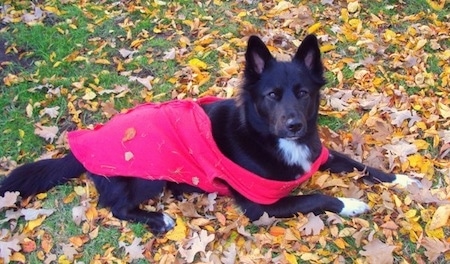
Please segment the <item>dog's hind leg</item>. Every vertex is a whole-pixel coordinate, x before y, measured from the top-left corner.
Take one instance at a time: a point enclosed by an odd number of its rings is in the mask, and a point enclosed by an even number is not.
[[[367,166],[361,163],[356,161],[345,155],[336,151],[330,150],[329,160],[325,164],[320,167],[320,170],[329,170],[334,173],[352,172],[356,169],[357,170],[365,173],[364,179],[374,183],[382,183],[380,182],[392,183],[404,188],[405,187],[411,184],[416,184],[420,186],[420,182],[417,180],[405,175],[401,174],[396,174],[383,172],[382,170]]]
[[[151,212],[140,209],[140,204],[150,199],[157,197],[163,192],[166,182],[164,181],[154,181],[131,177],[106,177],[90,174],[99,193],[99,202],[102,206],[109,207],[114,216],[122,220],[142,223],[148,225],[152,232],[156,234],[166,232],[174,227],[174,222],[172,218],[166,214],[159,212]]]

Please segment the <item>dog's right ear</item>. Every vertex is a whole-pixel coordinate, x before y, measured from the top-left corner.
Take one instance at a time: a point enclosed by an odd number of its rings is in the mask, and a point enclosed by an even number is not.
[[[245,74],[248,78],[253,76],[258,77],[264,70],[269,62],[274,59],[270,52],[264,43],[259,37],[255,36],[251,36],[248,41],[247,50],[245,56],[246,59]]]

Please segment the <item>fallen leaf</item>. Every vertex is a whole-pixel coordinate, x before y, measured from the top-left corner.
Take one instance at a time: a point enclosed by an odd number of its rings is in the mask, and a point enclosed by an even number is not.
[[[434,238],[424,237],[420,243],[420,245],[424,247],[426,249],[425,254],[430,262],[433,262],[439,258],[442,254],[447,252],[450,251],[450,243],[446,241],[441,240]]]
[[[182,258],[188,263],[192,263],[194,260],[196,255],[201,252],[206,254],[206,247],[207,247],[209,243],[213,241],[216,235],[212,234],[208,235],[207,231],[202,229],[200,233],[196,232],[194,232],[192,236],[183,247],[179,249],[179,252]]]
[[[360,250],[359,252],[362,256],[366,256],[367,260],[371,263],[384,264],[389,264],[393,263],[394,259],[393,258],[393,254],[392,254],[396,246],[392,246],[384,243],[382,242],[378,239],[371,240],[367,245],[363,246],[364,250]]]
[[[58,117],[59,113],[60,106],[56,106],[54,107],[47,107],[43,109],[40,113],[40,116],[47,115],[51,118],[55,118]]]
[[[134,138],[136,134],[136,132],[135,128],[131,127],[132,128],[127,128],[125,131],[124,135],[122,139],[122,142],[126,142]]]
[[[4,208],[13,207],[15,206],[15,204],[17,201],[20,194],[19,192],[11,192],[7,191],[3,196],[0,196],[0,209]]]
[[[127,245],[121,241],[119,241],[119,247],[124,248],[126,253],[130,259],[131,260],[135,260],[144,258],[143,251],[144,253],[144,246],[140,244],[142,240],[142,238],[135,237],[132,243],[133,244]]]
[[[317,216],[312,213],[309,213],[307,216],[308,221],[305,225],[301,226],[301,228],[304,234],[307,235],[317,235],[323,230],[325,226],[320,216]]]
[[[39,136],[43,138],[51,143],[55,138],[56,137],[59,130],[60,129],[56,126],[44,126],[38,123],[36,123],[34,133]]]
[[[4,261],[5,263],[9,263],[12,252],[13,251],[17,252],[21,250],[20,241],[18,237],[14,237],[10,239],[5,241],[2,235],[0,242],[0,256]]]
[[[274,224],[277,220],[275,217],[268,217],[270,216],[266,213],[268,212],[264,212],[262,216],[257,220],[253,221],[253,224],[257,226],[269,226]]]
[[[40,216],[50,216],[55,211],[52,209],[40,209],[28,208],[24,208],[26,209],[22,209],[19,211],[23,214],[24,218],[24,219],[28,221],[37,219]]]
[[[223,255],[220,259],[220,261],[224,264],[234,264],[236,263],[237,253],[237,248],[235,243],[231,243],[222,253]]]
[[[433,215],[432,219],[431,220],[429,228],[432,230],[445,226],[447,226],[450,216],[450,204],[445,204],[447,205],[443,205],[439,206]]]
[[[129,160],[133,159],[134,155],[132,152],[128,151],[127,153],[126,151],[124,155],[125,161],[131,161]]]
[[[175,226],[173,229],[166,233],[165,237],[170,240],[176,241],[180,241],[186,238],[187,232],[187,227],[185,223],[181,217],[177,217]]]

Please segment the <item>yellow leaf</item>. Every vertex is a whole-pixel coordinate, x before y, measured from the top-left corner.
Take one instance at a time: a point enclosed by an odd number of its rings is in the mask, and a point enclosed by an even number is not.
[[[430,223],[427,223],[425,229],[425,233],[426,231],[427,236],[439,239],[444,239],[445,237],[444,231],[442,227],[434,229],[429,229]]]
[[[441,227],[446,226],[450,216],[450,205],[448,204],[444,205],[442,205],[438,207],[438,208],[434,214],[430,223],[430,227],[429,225],[430,230],[433,230]]]
[[[289,264],[296,264],[298,263],[295,255],[294,254],[286,253],[288,252],[283,252],[285,258]]]
[[[341,18],[344,22],[348,22],[349,18],[349,14],[348,10],[344,8],[345,9],[341,9]]]
[[[74,190],[77,195],[80,196],[84,195],[86,192],[85,188],[82,186],[77,186],[73,188],[75,189]]]
[[[97,207],[90,206],[92,207],[89,207],[86,211],[85,215],[86,215],[87,220],[91,221],[95,220],[98,216],[98,212],[96,208]]]
[[[336,46],[331,44],[325,44],[320,47],[320,51],[323,53],[333,50],[337,47]]]
[[[246,11],[242,11],[238,13],[237,16],[238,17],[244,17],[248,14],[247,13]]]
[[[58,264],[70,264],[73,262],[69,260],[67,256],[63,255],[61,255],[58,259]]]
[[[70,194],[65,197],[64,196],[63,203],[67,204],[72,202],[75,198],[77,196],[75,192],[71,192]]]
[[[396,34],[394,31],[387,29],[384,34],[384,37],[387,42],[389,42],[393,40],[394,38],[395,40]]]
[[[82,98],[85,100],[91,100],[95,98],[96,96],[96,95],[90,88],[86,88],[85,93],[85,94]]]
[[[110,65],[111,63],[106,59],[98,59],[96,60],[95,61],[96,64]]]
[[[291,3],[287,1],[281,1],[270,11],[273,13],[279,13],[288,9],[292,7],[292,3]]]
[[[53,13],[57,15],[60,15],[61,13],[56,7],[52,6],[45,6],[44,9],[45,10],[49,12]]]
[[[360,5],[358,1],[354,1],[356,2],[352,2],[348,3],[348,4],[347,8],[350,13],[352,13],[356,12],[360,10]]]
[[[409,165],[412,167],[418,167],[422,164],[423,160],[423,158],[420,154],[416,153],[416,154],[411,155],[407,157],[408,161],[409,161]]]
[[[13,261],[21,263],[26,263],[26,260],[25,255],[19,252],[14,252],[10,257],[10,261]]]
[[[24,229],[24,233],[27,233],[32,231],[37,227],[41,225],[44,220],[45,220],[46,216],[44,215],[28,222],[25,227]]]
[[[341,249],[345,249],[347,245],[347,243],[341,238],[335,238],[337,239],[333,239],[335,240],[333,241],[337,247]]]
[[[446,1],[447,0],[427,0],[427,2],[430,6],[433,9],[437,11],[439,11],[443,9],[445,5]]]
[[[442,117],[447,118],[449,118],[450,116],[450,108],[449,106],[444,104],[440,102],[438,103],[439,109],[439,113]]]
[[[430,144],[426,141],[422,139],[418,139],[414,141],[414,145],[418,148],[416,149],[423,150],[428,149],[429,145]]]
[[[53,68],[57,68],[61,63],[61,61],[57,61],[57,62],[53,64]]]
[[[121,61],[118,61],[117,64],[116,70],[119,72],[121,72],[125,70],[125,69]]]
[[[197,68],[201,70],[203,70],[207,68],[207,64],[199,59],[195,58],[189,61],[189,65],[193,67]]]
[[[405,217],[410,219],[416,216],[417,214],[417,210],[413,209],[408,210],[405,214]]]
[[[321,23],[319,22],[316,23],[310,26],[307,30],[308,34],[311,34],[315,32],[321,27]]]
[[[25,131],[21,129],[17,130],[19,131],[19,137],[22,138],[25,136]]]
[[[139,48],[145,40],[146,39],[137,39],[133,41],[132,41],[130,45],[131,48]],[[155,32],[153,33],[160,33],[161,31],[158,32],[157,28],[155,27],[153,31]]]
[[[186,238],[187,230],[186,224],[185,223],[181,217],[177,217],[176,222],[176,226],[166,234],[166,238],[170,240],[176,241],[180,241]]]
[[[56,53],[54,52],[52,52],[49,57],[49,59],[52,63],[53,62],[56,56]]]
[[[420,39],[417,43],[414,49],[414,51],[420,50],[422,48],[426,45],[427,41],[426,39]]]

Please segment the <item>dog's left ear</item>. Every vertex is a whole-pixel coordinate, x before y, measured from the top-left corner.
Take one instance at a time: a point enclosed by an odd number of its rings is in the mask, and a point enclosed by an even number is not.
[[[248,41],[247,51],[245,55],[246,61],[245,71],[246,77],[250,77],[257,76],[261,75],[264,70],[268,65],[268,64],[273,58],[270,52],[264,43],[259,37],[255,36],[251,36]]]
[[[311,73],[316,76],[323,76],[323,66],[318,41],[315,35],[308,35],[303,41],[297,51],[293,59],[293,60],[304,64]]]

